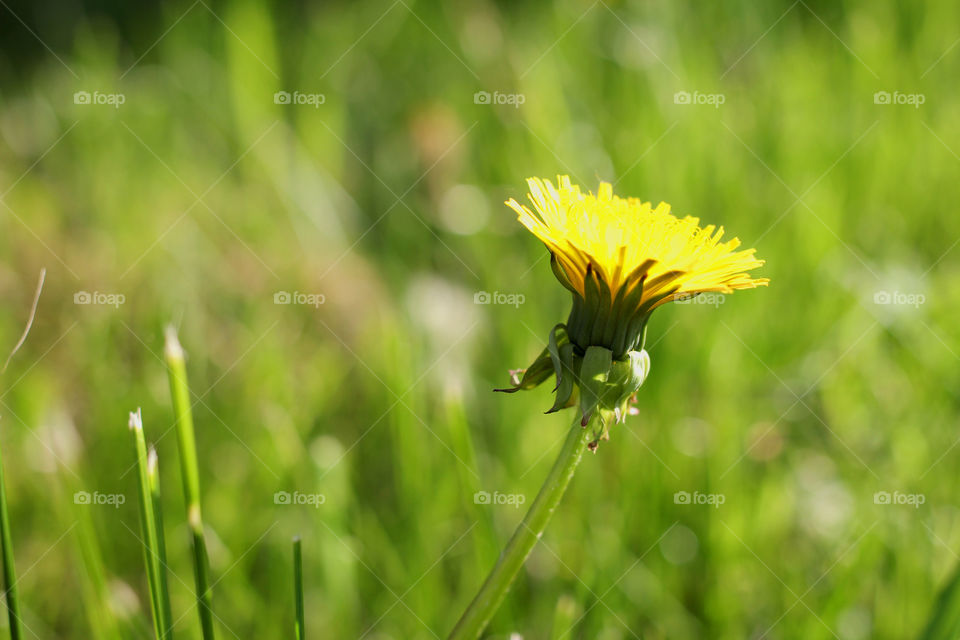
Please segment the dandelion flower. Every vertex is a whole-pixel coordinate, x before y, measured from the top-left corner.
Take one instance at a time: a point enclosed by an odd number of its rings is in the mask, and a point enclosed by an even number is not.
[[[579,390],[584,425],[595,409],[613,413],[617,421],[622,419],[627,399],[638,389],[649,369],[649,358],[643,348],[646,325],[652,311],[666,302],[688,299],[703,293],[726,293],[768,284],[767,278],[752,278],[749,272],[765,263],[754,256],[754,249],[740,250],[737,237],[723,242],[724,228],[711,225],[701,227],[699,218],[674,216],[665,202],[653,207],[650,202],[616,196],[610,183],[601,182],[596,194],[583,192],[568,176],[560,175],[556,186],[548,179],[528,178],[530,208],[512,199],[505,203],[518,213],[519,221],[548,247],[555,276],[573,294],[573,306],[566,324],[557,325],[551,333],[549,346],[510,391],[534,387],[554,373],[558,380],[558,397],[552,411],[574,403]]]
[[[723,229],[712,226],[700,227],[698,218],[673,216],[665,202],[653,207],[649,202],[614,196],[611,184],[601,182],[597,194],[584,193],[565,176],[558,176],[556,188],[549,180],[528,179],[533,210],[512,199],[505,203],[518,213],[520,222],[547,246],[556,278],[573,294],[573,306],[566,324],[557,324],[550,333],[547,346],[526,370],[511,371],[513,387],[501,391],[513,392],[536,387],[553,375],[556,379],[556,399],[549,412],[576,405],[578,409],[561,451],[531,506],[476,595],[452,631],[448,640],[473,640],[480,637],[560,501],[586,449],[596,453],[599,441],[608,438],[608,424],[624,420],[630,402],[650,371],[650,357],[644,349],[646,324],[653,310],[663,304],[709,292],[726,293],[767,284],[767,279],[750,277],[749,272],[763,264],[751,249],[738,251],[738,239],[722,241]]]

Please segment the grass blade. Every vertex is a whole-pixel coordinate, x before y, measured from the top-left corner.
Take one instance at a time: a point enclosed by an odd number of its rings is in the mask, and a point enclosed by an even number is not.
[[[161,613],[164,617],[165,623],[165,634],[162,639],[168,640],[173,637],[173,627],[167,577],[167,560],[160,494],[158,457],[155,449],[151,446],[148,452],[147,463],[147,471],[155,531],[158,589],[161,596]]]
[[[302,570],[302,559],[301,540],[299,536],[293,538],[294,580],[294,591],[296,615],[295,626],[295,640],[304,640],[305,636],[304,611],[303,581]]]
[[[165,354],[177,428],[180,462],[189,526],[191,531],[196,589],[200,621],[204,640],[213,640],[214,634],[212,607],[212,593],[209,576],[209,561],[204,536],[200,496],[199,474],[192,411],[183,350],[173,328],[167,328]]]
[[[0,546],[2,546],[3,568],[5,595],[8,614],[11,640],[20,640],[23,636],[20,620],[19,602],[16,585],[17,581],[15,572],[11,530],[8,511],[2,460],[2,455],[0,455]]]
[[[82,572],[84,579],[80,587],[90,633],[90,637],[107,640],[120,640],[131,637],[132,631],[129,619],[121,619],[111,602],[112,596],[102,552],[101,544],[112,544],[111,541],[98,537],[89,505],[76,503],[76,494],[80,487],[72,482],[72,478],[64,476],[62,480],[68,489],[65,493],[59,486],[56,496],[58,503],[64,505],[63,522],[76,521],[75,536],[71,536],[79,559],[77,566]]]
[[[20,640],[23,636],[20,613],[18,593],[16,587],[17,583],[12,542],[12,537],[5,486],[4,471],[2,461],[2,451],[0,451],[0,545],[3,561],[4,592],[8,613],[11,640]],[[46,269],[41,269],[39,280],[24,330],[0,370],[0,374],[5,373],[14,356],[24,344],[30,332],[34,321],[45,279]]]
[[[139,410],[130,414],[129,426],[133,435],[135,453],[137,461],[140,517],[143,537],[144,554],[155,634],[158,640],[169,640],[172,636],[172,618],[166,579],[166,564],[162,522],[159,513],[159,490],[152,490],[158,479],[156,467],[156,454],[151,450],[152,455],[148,455],[143,432],[142,418]]]
[[[923,640],[953,640],[960,637],[960,568],[957,568],[948,582],[939,595],[929,618],[925,629],[920,637]]]
[[[571,595],[564,594],[559,597],[555,610],[550,637],[553,640],[557,640],[569,636],[579,621],[581,616],[581,609],[578,602]]]

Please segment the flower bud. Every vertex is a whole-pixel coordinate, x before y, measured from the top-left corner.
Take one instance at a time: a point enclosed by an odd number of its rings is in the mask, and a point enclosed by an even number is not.
[[[601,346],[590,346],[584,351],[571,342],[565,325],[559,323],[551,332],[547,346],[519,378],[515,379],[513,387],[496,391],[513,392],[535,388],[552,374],[556,380],[554,405],[546,412],[551,413],[577,404],[582,426],[587,427],[595,416],[596,437],[590,449],[595,449],[598,440],[607,435],[607,425],[611,420],[616,423],[622,422],[628,413],[628,403],[647,377],[650,367],[650,357],[644,349],[628,351],[623,357],[615,358],[612,350]]]

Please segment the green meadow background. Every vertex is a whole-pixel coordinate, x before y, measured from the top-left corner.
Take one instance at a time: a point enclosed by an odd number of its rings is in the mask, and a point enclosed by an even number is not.
[[[0,433],[24,620],[31,638],[149,638],[151,632],[127,414],[141,406],[147,438],[159,451],[176,637],[199,638],[188,533],[162,348],[164,326],[175,325],[189,358],[218,638],[291,638],[293,621],[291,536],[302,535],[309,638],[445,638],[534,496],[567,430],[569,415],[547,416],[551,385],[511,396],[491,393],[542,349],[551,326],[566,319],[570,296],[553,279],[545,251],[502,203],[526,195],[525,177],[569,174],[588,190],[607,179],[616,189],[725,227],[764,258],[770,287],[656,311],[647,338],[653,366],[634,415],[583,462],[564,502],[488,630],[489,638],[909,638],[920,633],[960,554],[958,463],[960,163],[960,6],[955,2],[785,0],[770,2],[363,2],[28,3],[5,0],[0,5],[0,337],[4,357],[22,332],[40,268],[48,273],[33,332],[0,381]]]

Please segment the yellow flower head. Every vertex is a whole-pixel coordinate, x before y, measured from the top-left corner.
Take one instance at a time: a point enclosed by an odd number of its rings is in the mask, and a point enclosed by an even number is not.
[[[520,222],[542,241],[551,253],[551,265],[559,281],[573,293],[573,305],[568,321],[552,328],[547,346],[527,369],[515,373],[512,387],[500,390],[510,392],[534,388],[554,374],[556,399],[550,412],[577,405],[583,427],[599,414],[590,446],[594,451],[600,439],[608,437],[607,426],[611,420],[621,422],[628,413],[630,401],[650,371],[650,357],[643,348],[647,321],[654,308],[670,301],[688,298],[707,292],[726,293],[768,284],[768,279],[751,278],[748,272],[762,265],[752,249],[736,251],[740,240],[721,241],[723,230],[712,225],[700,228],[698,218],[672,216],[669,205],[661,203],[655,208],[639,199],[615,197],[611,184],[601,182],[597,194],[584,193],[565,176],[558,176],[556,188],[549,180],[527,179],[534,211],[512,199],[505,203],[518,213]]]
[[[566,176],[558,176],[556,188],[550,181],[537,178],[528,178],[529,198],[535,211],[511,198],[506,204],[518,213],[520,222],[542,241],[551,252],[554,272],[563,285],[574,293],[574,306],[567,329],[573,342],[582,349],[595,345],[611,349],[617,358],[642,345],[642,333],[650,312],[661,304],[707,292],[728,293],[769,283],[765,278],[751,278],[748,272],[765,263],[754,256],[754,249],[735,251],[741,242],[735,238],[722,243],[723,229],[712,226],[700,227],[697,217],[678,218],[671,214],[669,204],[661,203],[655,207],[636,198],[622,198],[614,195],[611,183],[601,182],[597,194],[585,193]]]

